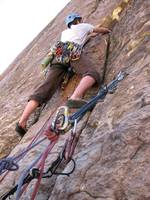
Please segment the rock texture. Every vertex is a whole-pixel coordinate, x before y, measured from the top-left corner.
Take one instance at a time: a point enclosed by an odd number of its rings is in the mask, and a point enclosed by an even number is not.
[[[70,2],[56,18],[43,30],[15,60],[1,78],[0,85],[1,96],[0,99],[0,108],[1,112],[0,123],[1,128],[0,133],[0,154],[1,158],[5,156],[9,153],[13,155],[25,148],[29,143],[34,135],[38,132],[50,115],[52,115],[55,109],[64,102],[67,97],[75,87],[78,77],[74,77],[70,82],[64,92],[58,91],[42,112],[39,121],[30,128],[27,134],[20,143],[14,131],[15,122],[19,119],[28,97],[33,90],[42,80],[42,76],[40,72],[39,63],[47,52],[50,45],[59,38],[62,29],[66,29],[63,20],[68,12],[73,11],[81,13],[85,21],[95,24],[99,23],[112,29],[108,57],[97,51],[95,46],[91,47],[91,51],[95,55],[96,61],[100,57],[101,61],[100,70],[105,79],[105,83],[111,81],[116,74],[121,70],[125,70],[129,75],[119,84],[115,94],[108,94],[103,102],[99,102],[91,113],[87,113],[78,126],[79,139],[74,156],[76,163],[76,168],[74,172],[70,177],[60,176],[54,176],[49,179],[43,179],[36,200],[79,200],[91,200],[95,199],[102,200],[150,200],[150,134],[150,55],[150,23],[149,19],[150,3],[148,0],[112,0],[91,1],[93,0],[81,1],[77,0]],[[20,167],[18,171],[9,173],[0,184],[0,196],[16,184],[20,175],[23,171],[44,149],[49,141],[45,141],[33,150],[19,163]],[[67,135],[62,136],[45,163],[47,168],[61,150]],[[27,191],[20,199],[29,199],[34,185],[33,181]],[[60,170],[68,170],[72,167],[68,165]],[[101,45],[104,41],[108,42],[107,36],[102,39]],[[13,195],[10,199],[16,199]]]

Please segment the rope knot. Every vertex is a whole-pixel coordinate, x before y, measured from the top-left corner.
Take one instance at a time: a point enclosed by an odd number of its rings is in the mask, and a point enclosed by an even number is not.
[[[19,166],[16,162],[15,164],[15,160],[14,162],[13,158],[7,158],[0,160],[0,174],[5,170],[13,171],[18,170]]]

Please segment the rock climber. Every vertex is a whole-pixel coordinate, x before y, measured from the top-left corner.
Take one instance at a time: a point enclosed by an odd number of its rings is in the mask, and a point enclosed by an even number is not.
[[[86,102],[83,98],[87,90],[92,87],[96,83],[100,83],[100,76],[96,69],[94,69],[93,62],[92,64],[89,58],[84,55],[84,51],[82,51],[82,47],[84,46],[88,39],[95,36],[100,33],[103,34],[111,32],[109,29],[104,27],[98,26],[94,26],[88,23],[83,23],[82,18],[79,14],[75,13],[71,13],[66,17],[65,22],[68,28],[66,30],[62,31],[60,40],[55,47],[51,50],[50,54],[52,55],[53,59],[51,62],[47,77],[45,80],[35,91],[29,98],[28,102],[23,112],[19,121],[16,125],[15,131],[19,134],[22,138],[27,131],[26,124],[28,119],[30,115],[36,108],[49,100],[52,96],[62,81],[67,69],[71,65],[76,73],[82,75],[82,78],[77,87],[67,102],[68,107],[75,107],[77,108],[82,106]],[[66,51],[66,45],[70,52]],[[60,48],[63,46],[63,50]]]

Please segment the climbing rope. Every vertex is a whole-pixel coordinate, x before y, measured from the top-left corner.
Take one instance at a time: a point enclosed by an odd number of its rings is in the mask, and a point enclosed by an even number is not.
[[[12,163],[13,161],[13,167],[17,170],[19,165],[17,164],[26,154],[26,153],[36,146],[42,142],[46,139],[46,137],[42,139],[36,143],[37,140],[42,136],[45,129],[45,128],[49,122],[51,117],[55,111],[55,109],[51,114],[49,118],[46,121],[42,127],[37,133],[36,136],[35,136],[27,147],[26,150],[24,150],[20,153],[17,155],[12,157],[8,157],[0,160],[0,174],[1,176],[4,172],[5,174],[0,180],[0,184],[3,181],[6,176],[7,176],[8,172],[11,171],[10,168],[11,170]],[[17,166],[17,167],[16,167],[14,166]],[[6,171],[8,170],[9,170],[9,171]]]
[[[25,177],[27,177],[28,174],[31,168],[35,166],[35,164],[39,161],[42,156],[42,152],[36,159],[37,160],[34,160],[31,164],[23,173],[20,178],[18,182],[18,185],[16,193],[16,200],[19,200],[21,196],[21,188],[23,184]]]
[[[18,170],[19,167],[17,163],[16,164],[13,158],[8,158],[0,160],[0,174],[4,171],[2,170],[6,170],[13,171]]]
[[[43,138],[35,143],[35,142],[31,145],[25,150],[23,151],[18,155],[14,157],[7,158],[0,160],[0,175],[4,173],[6,170],[13,171],[17,170],[19,169],[19,165],[17,163],[19,158],[23,158],[26,154],[29,151],[33,148],[38,145],[42,142],[48,138],[45,137]]]
[[[45,164],[46,159],[49,153],[57,142],[58,138],[58,136],[56,137],[54,136],[51,140],[50,144],[48,146],[42,156],[42,158],[39,164],[38,163],[38,168],[40,171],[38,179],[35,185],[34,190],[31,197],[31,200],[34,200],[36,195],[38,191],[39,186],[42,178]]]
[[[41,153],[37,158],[36,160],[32,162],[30,166],[25,170],[19,180],[17,185],[15,186],[9,191],[0,197],[1,200],[6,200],[9,196],[13,195],[17,190],[16,199],[16,200],[20,198],[22,193],[23,193],[30,182],[34,179],[38,179],[37,185],[35,186],[34,191],[32,195],[32,198],[33,200],[38,190],[39,185],[41,180],[41,178],[49,178],[54,175],[66,175],[68,176],[74,172],[75,168],[75,161],[72,159],[71,159],[66,163],[72,162],[73,164],[73,168],[68,172],[62,172],[64,173],[56,171],[64,159],[66,161],[64,154],[65,152],[65,145],[63,149],[63,150],[59,155],[57,158],[46,171],[47,172],[43,172],[43,168],[41,173],[41,169],[39,169],[40,165],[41,164],[39,164],[37,168],[33,168],[35,165],[42,157],[43,155],[43,160],[40,162],[44,167],[45,160],[48,154],[52,147],[51,144],[54,145],[54,143],[50,143],[49,147],[46,147],[45,153]],[[21,191],[21,189],[23,186],[24,184],[25,186]],[[41,176],[39,175],[41,174]]]
[[[75,169],[75,162],[72,158],[78,139],[78,135],[76,133],[77,124],[87,111],[90,111],[96,104],[100,99],[104,99],[107,93],[113,93],[116,89],[119,82],[126,76],[126,72],[119,72],[115,79],[105,86],[101,87],[97,95],[91,99],[88,103],[83,106],[76,112],[69,116],[67,107],[60,107],[56,113],[56,115],[52,123],[48,120],[46,125],[48,124],[47,128],[43,132],[50,141],[49,145],[46,147],[45,151],[38,156],[24,172],[20,178],[17,185],[8,192],[1,197],[0,198],[4,200],[8,197],[16,192],[16,200],[19,200],[26,188],[31,181],[36,178],[37,180],[30,200],[34,200],[37,193],[42,178],[48,178],[55,174],[56,175],[70,175]],[[62,153],[58,157],[47,170],[48,171],[44,172],[44,167],[46,159],[48,155],[58,140],[60,134],[63,134],[71,128],[71,132],[70,137],[68,137],[65,143]],[[17,170],[19,166],[14,162],[14,157],[13,159],[10,158],[6,160],[5,159],[1,160],[0,165],[0,172],[7,170]],[[59,166],[64,159],[67,163],[72,162],[73,164],[73,168],[70,172],[66,173],[56,172]],[[40,143],[46,139],[45,137],[39,141],[33,140],[32,144],[28,146],[28,148],[19,155],[15,157],[17,160],[19,156],[24,156],[27,152]],[[37,164],[37,168],[32,168]]]
[[[34,200],[36,195],[38,191],[39,186],[42,178],[46,178],[50,177],[55,174],[56,175],[69,175],[74,172],[75,166],[75,162],[74,160],[70,158],[69,162],[72,161],[74,166],[73,165],[73,169],[70,172],[66,173],[56,172],[57,169],[61,163],[65,158],[64,154],[65,150],[65,146],[64,146],[62,154],[60,154],[56,161],[52,163],[52,166],[45,172],[43,172],[44,170],[45,161],[49,153],[56,143],[59,137],[59,135],[52,132],[49,126],[47,126],[47,128],[44,132],[44,133],[50,141],[50,144],[47,146],[45,151],[38,156],[35,161],[32,162],[28,168],[24,171],[19,180],[17,185],[8,192],[1,197],[2,200],[5,200],[8,196],[13,195],[16,191],[16,200],[19,200],[25,189],[26,186],[27,188],[27,184],[22,190],[23,185],[27,183],[28,185],[35,177],[37,180],[37,181],[35,185],[34,190],[31,197],[31,200]],[[37,167],[38,168],[32,168],[39,162],[40,162]],[[38,144],[36,143],[29,147],[31,148],[36,145]],[[32,175],[30,178],[29,173],[31,171],[32,171]],[[41,140],[37,143],[39,144]],[[44,140],[45,140],[45,138],[41,139]],[[24,153],[26,152],[21,152]]]

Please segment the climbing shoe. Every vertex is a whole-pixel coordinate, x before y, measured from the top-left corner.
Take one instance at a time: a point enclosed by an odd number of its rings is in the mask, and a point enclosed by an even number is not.
[[[88,102],[86,100],[80,99],[75,100],[71,99],[68,99],[67,103],[65,104],[70,108],[79,108],[86,104]]]
[[[15,131],[19,134],[20,137],[23,137],[27,131],[27,130],[23,128],[19,125],[19,121],[16,125]]]

